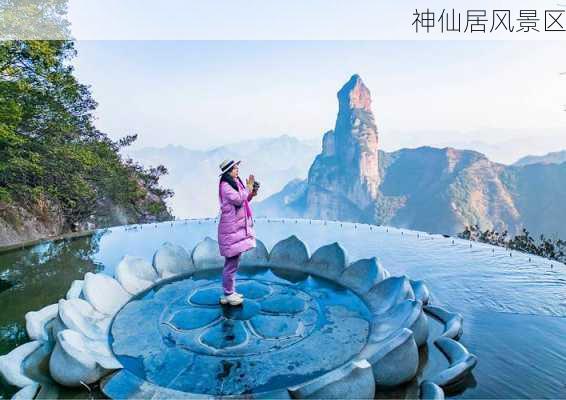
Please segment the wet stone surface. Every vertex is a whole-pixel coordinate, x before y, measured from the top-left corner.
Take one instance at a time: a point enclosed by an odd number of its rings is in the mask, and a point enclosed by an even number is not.
[[[139,380],[128,379],[128,382],[144,382],[163,388],[199,394],[239,394],[264,392],[302,383],[336,368],[353,358],[365,345],[369,331],[369,312],[363,302],[351,291],[330,281],[294,272],[276,275],[269,269],[264,268],[238,273],[236,289],[246,297],[242,306],[219,305],[221,292],[220,271],[199,271],[190,278],[166,283],[132,300],[117,315],[111,328],[112,349],[129,374],[135,375]]]

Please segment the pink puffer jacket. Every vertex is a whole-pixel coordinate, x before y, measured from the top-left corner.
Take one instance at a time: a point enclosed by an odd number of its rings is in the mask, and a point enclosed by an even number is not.
[[[219,187],[219,197],[221,213],[218,228],[218,241],[221,256],[232,257],[240,253],[256,247],[255,235],[251,210],[249,205],[252,195],[238,177],[236,182],[240,190],[236,191],[226,182],[220,182]]]

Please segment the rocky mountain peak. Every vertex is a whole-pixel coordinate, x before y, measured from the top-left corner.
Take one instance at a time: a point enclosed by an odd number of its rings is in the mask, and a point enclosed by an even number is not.
[[[379,185],[378,166],[378,133],[371,107],[371,94],[358,74],[352,76],[348,82],[338,91],[339,110],[334,131],[335,137],[335,152],[342,167],[342,171],[346,174],[345,181],[352,183],[347,183],[347,197],[364,208],[374,202],[377,198]]]
[[[371,97],[370,92],[363,82],[359,75],[353,75],[349,80],[337,93],[339,109],[334,130],[329,131],[324,134],[322,152],[312,165],[309,174],[309,183],[318,188],[322,188],[323,192],[318,192],[314,189],[310,191],[313,203],[323,204],[328,196],[340,196],[358,205],[360,209],[364,210],[372,205],[377,198],[379,185],[378,162],[378,134],[371,108]]]
[[[338,92],[339,110],[344,111],[354,109],[361,109],[367,112],[371,112],[371,94],[369,90],[365,85],[359,75],[354,74],[350,79]]]
[[[455,234],[463,231],[465,226],[479,224],[482,228],[519,234],[524,227],[535,233],[557,232],[566,237],[566,210],[563,205],[566,194],[563,183],[566,179],[566,152],[523,160],[512,167],[494,163],[482,154],[474,151],[424,146],[414,149],[403,149],[390,153],[378,150],[378,132],[371,107],[370,92],[358,75],[353,75],[338,92],[339,109],[334,129],[323,133],[322,150],[311,165],[306,182],[294,183],[265,202],[270,215],[352,221],[383,224],[437,233]]]

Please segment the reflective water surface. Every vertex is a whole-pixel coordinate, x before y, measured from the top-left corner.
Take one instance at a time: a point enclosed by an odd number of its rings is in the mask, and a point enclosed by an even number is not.
[[[370,313],[361,299],[351,291],[330,281],[295,272],[292,280],[285,279],[266,268],[250,268],[239,271],[236,287],[245,297],[244,303],[237,307],[219,305],[218,299],[222,293],[220,269],[199,272],[190,277],[163,284],[127,304],[116,316],[111,329],[113,350],[125,367],[141,379],[159,386],[185,392],[218,395],[257,393],[286,388],[315,378],[344,364],[358,354],[366,343],[369,332]],[[124,397],[115,392],[111,397]],[[284,271],[287,278],[292,271]]]
[[[452,393],[453,397],[472,398],[566,398],[566,266],[540,258],[489,246],[441,236],[383,227],[334,222],[282,220],[256,220],[256,234],[269,249],[278,241],[294,234],[307,243],[311,253],[320,246],[337,241],[348,251],[350,261],[376,255],[392,275],[407,274],[411,279],[424,279],[432,292],[432,302],[464,314],[464,334],[461,340],[469,350],[478,356],[479,361],[463,392]],[[86,271],[102,268],[110,272],[124,254],[150,258],[156,248],[167,240],[182,245],[189,251],[205,236],[216,238],[217,226],[214,220],[204,221],[193,220],[134,227],[120,227],[103,232],[93,238],[39,245],[33,248],[0,255],[0,305],[2,312],[0,319],[0,352],[4,353],[26,340],[23,314],[56,301],[63,296],[72,280],[82,277]],[[3,395],[9,394],[13,388],[2,388]]]
[[[92,258],[99,250],[98,245],[102,232],[92,237],[43,243],[30,248],[0,254],[0,280],[4,283],[0,288],[0,354],[5,354],[15,347],[28,341],[25,325],[24,314],[29,311],[35,311],[47,305],[55,303],[65,296],[71,282],[76,279],[81,279],[87,271],[97,271],[103,269],[103,265],[96,263]],[[0,398],[9,397],[17,390],[5,386],[0,379]]]

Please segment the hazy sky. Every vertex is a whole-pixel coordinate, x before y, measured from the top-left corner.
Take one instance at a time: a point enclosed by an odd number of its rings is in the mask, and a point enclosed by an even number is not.
[[[157,39],[166,40],[176,39],[265,40],[391,40],[423,38],[461,39],[550,40],[564,40],[564,32],[550,32],[544,28],[546,10],[564,9],[563,0],[470,0],[405,0],[401,1],[379,0],[218,0],[211,1],[195,0],[98,0],[94,1],[68,0],[69,4],[69,19],[72,24],[72,33],[75,38],[94,40],[110,39],[137,40]],[[484,10],[490,32],[470,35],[470,31],[444,35],[433,28],[425,35],[417,33],[414,28],[415,10],[422,11],[428,10],[435,13],[434,20],[445,10],[449,13],[454,10],[455,15],[462,14],[461,22],[465,22],[467,10]],[[520,10],[533,10],[537,12],[539,33],[513,32],[500,29],[491,30],[492,10],[510,10],[509,16],[515,26],[520,24],[515,20],[520,17]],[[562,23],[566,16],[556,16]]]
[[[337,110],[336,91],[355,73],[359,73],[372,93],[374,111],[384,149],[425,144],[462,146],[473,141],[491,145],[511,141],[520,143],[526,151],[536,152],[541,143],[566,148],[566,112],[562,111],[566,100],[566,76],[558,74],[566,69],[565,42],[487,41],[375,41],[371,42],[239,41],[234,42],[200,41],[78,41],[77,46],[76,72],[81,81],[90,85],[98,103],[98,127],[114,137],[136,132],[140,137],[138,146],[162,146],[170,143],[202,148],[250,138],[288,134],[307,139],[320,138],[323,132],[333,127]]]

